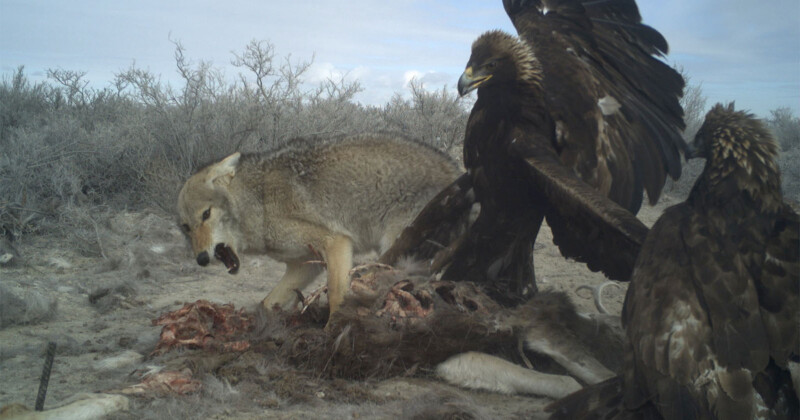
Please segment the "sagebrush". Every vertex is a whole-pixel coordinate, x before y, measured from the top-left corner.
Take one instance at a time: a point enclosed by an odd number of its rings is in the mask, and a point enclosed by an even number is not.
[[[363,89],[359,82],[340,76],[311,87],[303,79],[313,61],[276,57],[273,45],[266,41],[252,41],[231,59],[240,72],[233,80],[207,62],[190,60],[180,42],[175,43],[175,65],[183,81],[178,87],[162,82],[159,76],[133,66],[118,73],[105,89],[91,89],[83,71],[49,70],[47,82],[31,83],[22,67],[0,80],[0,232],[10,240],[34,233],[65,235],[85,254],[103,255],[99,239],[105,217],[122,209],[149,209],[172,214],[177,192],[183,181],[201,165],[236,151],[253,152],[272,149],[293,137],[335,135],[371,131],[391,131],[419,139],[458,158],[471,103],[446,88],[430,89],[412,79],[405,94],[398,93],[382,106],[366,106],[353,99]],[[783,148],[781,162],[786,196],[793,200],[800,199],[800,173],[797,156],[800,151],[800,121],[787,108],[777,108],[766,120]],[[682,103],[686,111],[686,140],[691,139],[704,118],[706,103],[701,86],[689,84]],[[665,191],[677,199],[685,197],[702,167],[702,162],[688,162],[679,181],[669,183]]]
[[[227,79],[207,62],[191,62],[179,42],[175,44],[175,63],[184,83],[180,86],[165,84],[154,74],[133,66],[117,74],[111,86],[101,90],[90,88],[82,72],[50,70],[47,82],[30,83],[22,67],[0,82],[0,210],[0,229],[10,240],[31,233],[61,233],[91,238],[95,219],[110,209],[156,208],[172,214],[176,195],[181,183],[203,163],[237,151],[252,152],[272,149],[297,136],[321,136],[370,131],[396,131],[441,148],[454,156],[468,117],[468,105],[446,90],[426,90],[419,82],[411,81],[409,99],[397,94],[383,107],[361,105],[353,97],[362,89],[358,81],[348,81],[341,77],[310,87],[302,80],[312,61],[276,58],[271,43],[252,41],[231,62],[243,71],[233,80]]]

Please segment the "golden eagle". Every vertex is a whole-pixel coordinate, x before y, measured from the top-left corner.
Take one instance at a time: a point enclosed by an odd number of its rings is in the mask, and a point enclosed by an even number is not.
[[[800,328],[798,298],[800,290],[800,218],[782,198],[776,144],[761,122],[749,114],[717,103],[709,112],[694,142],[695,154],[706,159],[705,169],[696,182],[686,202],[668,208],[650,231],[637,260],[621,316],[627,329],[628,345],[623,378],[582,391],[555,404],[555,418],[603,418],[606,413],[621,418],[711,419],[798,418],[798,401],[788,365],[798,362]]]
[[[631,215],[639,210],[645,190],[651,202],[657,201],[668,174],[674,178],[680,175],[683,120],[679,100],[685,82],[679,74],[658,58],[668,50],[666,40],[654,29],[643,24],[634,0],[579,1],[575,0],[504,0],[504,6],[519,34],[519,38],[497,30],[484,33],[474,42],[470,58],[457,86],[462,96],[476,89],[478,97],[469,117],[464,144],[464,162],[468,172],[460,189],[473,188],[481,212],[467,234],[451,246],[445,278],[485,283],[493,297],[501,299],[507,294],[525,297],[535,291],[531,249],[545,217],[563,255],[588,263],[590,269],[603,271],[610,278],[627,281],[647,228]]]

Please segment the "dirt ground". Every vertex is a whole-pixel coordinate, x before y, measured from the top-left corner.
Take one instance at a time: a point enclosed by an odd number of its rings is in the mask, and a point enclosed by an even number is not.
[[[250,309],[258,304],[283,274],[283,266],[265,257],[244,255],[239,275],[228,275],[220,263],[203,268],[196,264],[173,218],[153,214],[123,213],[97,229],[104,256],[96,258],[83,257],[70,245],[46,237],[28,238],[16,247],[19,254],[11,264],[0,269],[0,406],[17,401],[33,408],[44,360],[46,344],[51,341],[58,343],[45,406],[46,410],[73,400],[77,394],[118,390],[139,382],[141,372],[170,363],[168,356],[148,357],[156,343],[161,329],[150,322],[164,312],[176,310],[185,303],[203,299]],[[509,396],[459,389],[439,381],[428,372],[418,372],[413,376],[379,380],[349,381],[303,376],[294,393],[287,393],[274,373],[257,386],[248,382],[232,383],[209,374],[200,378],[204,389],[193,394],[152,399],[132,397],[129,411],[115,413],[111,418],[209,418],[214,419],[287,418],[437,418],[441,407],[460,408],[466,414],[460,418],[544,418],[543,409],[551,400],[533,396]],[[574,292],[579,285],[598,285],[607,280],[603,275],[590,272],[584,265],[563,259],[553,244],[549,229],[542,228],[535,251],[537,280],[541,288],[567,291],[582,312],[597,312],[588,291]],[[620,288],[606,287],[604,302],[612,314],[620,312],[626,287],[623,283]],[[675,202],[666,197],[655,207],[644,206],[638,217],[651,226],[666,206]],[[136,356],[126,362],[109,363],[109,358],[123,354]]]

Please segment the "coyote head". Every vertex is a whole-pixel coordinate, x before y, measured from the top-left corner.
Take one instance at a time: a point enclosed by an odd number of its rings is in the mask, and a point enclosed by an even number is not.
[[[229,273],[234,274],[238,271],[240,265],[237,253],[241,236],[231,206],[230,183],[236,173],[236,169],[241,155],[237,152],[218,162],[205,167],[188,179],[178,195],[178,209],[181,228],[190,239],[192,248],[199,265],[204,266],[209,263],[211,254],[224,263]]]

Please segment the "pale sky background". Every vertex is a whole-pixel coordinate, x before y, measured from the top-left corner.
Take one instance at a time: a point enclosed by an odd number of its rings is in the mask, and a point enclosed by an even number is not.
[[[232,52],[241,52],[251,40],[268,40],[274,44],[278,58],[291,53],[293,58],[307,60],[315,53],[315,64],[305,79],[314,84],[336,73],[359,79],[365,90],[355,98],[365,104],[384,105],[395,92],[407,93],[406,84],[413,75],[420,78],[430,90],[446,86],[453,90],[469,56],[471,42],[483,31],[500,28],[515,34],[500,0],[483,1],[469,0],[419,0],[292,1],[244,0],[213,1],[199,0],[75,0],[0,0],[0,73],[7,78],[22,64],[31,80],[43,80],[47,68],[85,71],[94,88],[108,87],[115,74],[134,65],[160,75],[163,81],[178,85],[180,81],[175,70],[172,39],[182,42],[190,59],[210,62],[233,80],[240,70],[231,65]],[[672,49],[666,61],[683,67],[693,83],[701,83],[710,107],[714,102],[736,100],[737,106],[766,117],[776,107],[790,107],[796,117],[800,112],[800,0],[638,0],[644,21],[664,34]]]

